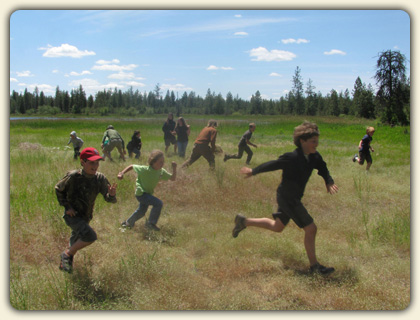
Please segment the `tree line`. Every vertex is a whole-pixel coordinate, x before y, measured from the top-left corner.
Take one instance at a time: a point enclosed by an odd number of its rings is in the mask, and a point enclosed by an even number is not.
[[[201,97],[193,91],[183,93],[180,97],[172,91],[162,92],[160,85],[156,85],[153,91],[141,93],[131,87],[124,92],[117,88],[100,91],[93,95],[87,96],[82,86],[69,92],[61,90],[58,85],[54,96],[47,96],[36,88],[33,93],[25,89],[23,93],[12,91],[10,98],[10,114],[52,114],[63,113],[86,114],[98,114],[102,115],[115,114],[134,116],[145,114],[165,114],[171,112],[177,115],[184,114],[215,114],[219,115],[242,114],[281,115],[313,115],[330,116],[349,115],[372,119],[380,119],[383,123],[405,125],[410,124],[410,79],[406,77],[406,58],[398,51],[387,50],[379,54],[376,66],[375,80],[378,88],[376,93],[371,84],[364,84],[360,77],[356,78],[352,91],[347,90],[339,92],[333,89],[325,96],[318,92],[311,79],[304,83],[301,74],[301,69],[297,67],[293,76],[291,90],[284,96],[277,99],[264,99],[258,89],[249,100],[245,100],[228,92],[225,97],[208,89],[205,97]]]

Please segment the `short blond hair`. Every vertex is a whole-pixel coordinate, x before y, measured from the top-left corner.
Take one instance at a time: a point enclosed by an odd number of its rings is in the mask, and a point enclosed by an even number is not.
[[[368,134],[374,132],[375,132],[375,131],[374,127],[369,126],[368,128],[367,126],[366,133]]]
[[[161,157],[164,158],[164,153],[160,150],[153,150],[150,154],[148,159],[148,163],[151,167],[158,159],[160,159]]]
[[[317,125],[315,123],[307,122],[309,121],[305,121],[300,125],[296,127],[295,127],[293,135],[294,144],[298,147],[302,146],[301,145],[300,141],[301,139],[305,141],[315,136],[319,136],[320,132]]]

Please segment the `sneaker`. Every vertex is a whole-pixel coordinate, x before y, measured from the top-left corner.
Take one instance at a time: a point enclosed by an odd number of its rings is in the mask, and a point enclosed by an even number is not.
[[[318,263],[316,263],[316,264],[310,267],[310,273],[314,273],[314,272],[318,273],[322,275],[326,275],[330,274],[336,270],[332,267],[326,267]]]
[[[245,223],[245,221],[246,217],[242,215],[238,214],[235,218],[234,220],[235,226],[232,232],[232,236],[235,238],[238,236],[239,232],[246,228]]]
[[[148,229],[155,231],[160,231],[160,228],[155,225],[156,224],[150,223],[148,220],[145,225]]]
[[[131,228],[131,226],[126,223],[128,222],[124,221],[121,223],[121,226],[124,228]]]
[[[59,269],[69,273],[72,273],[73,269],[72,264],[73,266],[73,256],[67,255],[64,251],[60,256],[61,260],[60,264]]]
[[[356,161],[358,157],[358,156],[356,153],[352,159],[353,162],[357,162]]]

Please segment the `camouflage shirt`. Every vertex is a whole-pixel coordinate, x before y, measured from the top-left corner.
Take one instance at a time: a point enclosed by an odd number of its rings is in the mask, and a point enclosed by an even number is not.
[[[82,218],[88,222],[92,219],[92,215],[96,197],[100,193],[104,196],[105,201],[114,203],[118,202],[116,196],[110,196],[108,193],[108,189],[109,183],[107,179],[103,174],[98,172],[94,175],[88,175],[81,169],[68,172],[55,186],[55,190],[59,204],[67,210],[71,208],[76,212],[76,216]]]

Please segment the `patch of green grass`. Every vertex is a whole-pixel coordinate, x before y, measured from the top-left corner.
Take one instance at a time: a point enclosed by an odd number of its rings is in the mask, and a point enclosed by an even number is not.
[[[255,122],[258,126],[251,140],[259,146],[254,151],[251,167],[276,158],[283,153],[294,150],[292,138],[293,129],[305,119],[318,123],[321,133],[319,149],[339,189],[339,193],[332,196],[327,193],[322,179],[314,172],[309,181],[302,201],[318,225],[317,252],[319,262],[336,267],[336,272],[329,277],[311,276],[307,273],[308,263],[303,244],[303,232],[292,221],[281,234],[248,227],[235,240],[231,235],[234,217],[239,212],[249,217],[270,217],[276,209],[276,189],[281,179],[281,170],[244,179],[239,172],[246,158],[224,162],[222,156],[216,156],[216,171],[210,172],[206,160],[200,159],[185,171],[179,167],[177,181],[160,183],[154,193],[165,203],[158,224],[162,229],[159,233],[147,231],[141,219],[133,229],[122,232],[119,223],[129,217],[139,204],[134,196],[136,175],[131,171],[121,180],[117,180],[117,173],[131,163],[146,164],[149,152],[155,149],[164,150],[162,127],[165,117],[150,116],[146,119],[114,119],[110,118],[10,121],[10,303],[17,310],[403,310],[410,304],[410,271],[410,128],[382,126],[370,121],[345,117],[289,117],[247,116],[214,117],[219,121],[217,143],[226,152],[235,154],[240,137],[248,128],[248,123]],[[75,258],[73,275],[65,274],[58,270],[59,254],[67,245],[70,231],[62,219],[64,209],[58,205],[53,186],[66,172],[80,167],[79,161],[73,161],[73,148],[67,146],[70,131],[75,130],[85,142],[85,147],[92,146],[99,149],[103,133],[109,123],[113,125],[128,143],[134,130],[140,129],[143,143],[141,160],[101,162],[99,170],[112,182],[118,182],[116,204],[106,203],[100,195],[96,201],[92,226],[98,234],[98,241],[78,253]],[[375,125],[373,164],[369,173],[351,160],[368,125]],[[189,157],[195,138],[207,122],[208,117],[184,115],[192,130],[187,151]],[[170,171],[170,162],[175,161],[180,165],[184,160],[171,153],[166,158],[165,167]]]

